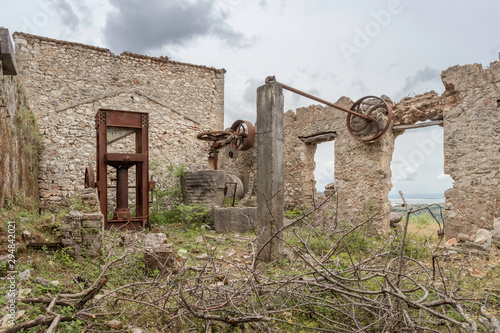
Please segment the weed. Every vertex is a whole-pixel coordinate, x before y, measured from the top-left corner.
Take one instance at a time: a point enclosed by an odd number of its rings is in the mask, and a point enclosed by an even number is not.
[[[290,219],[296,219],[302,217],[307,212],[308,208],[307,206],[303,206],[299,208],[293,208],[295,209],[285,211],[284,213],[284,217]]]
[[[69,209],[72,210],[88,212],[92,212],[94,208],[86,206],[83,202],[82,198],[78,195],[75,195],[71,200],[70,206]]]
[[[151,206],[151,210],[157,212],[167,210],[180,203],[181,199],[181,179],[185,172],[185,168],[183,164],[179,165],[169,165],[165,167],[161,164],[159,160],[153,159],[150,163],[150,168],[151,172],[157,180],[157,184],[154,192],[156,197],[154,202]]]
[[[159,224],[164,224],[179,223],[187,228],[193,228],[197,229],[205,224],[210,224],[211,210],[206,208],[202,205],[192,204],[188,205],[184,204],[179,204],[171,209],[162,211],[152,216],[151,215],[151,220]]]
[[[224,201],[223,206],[226,207],[232,207],[233,205],[233,198],[227,197],[223,199],[225,200]],[[237,206],[240,201],[240,200],[235,199],[234,204],[234,206]]]

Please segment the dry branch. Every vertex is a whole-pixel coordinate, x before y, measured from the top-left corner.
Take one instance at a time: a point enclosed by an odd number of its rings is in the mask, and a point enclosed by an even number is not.
[[[208,331],[219,323],[235,326],[252,323],[252,330],[272,332],[271,324],[288,325],[308,331],[335,332],[421,331],[438,332],[444,327],[472,333],[484,328],[487,332],[500,333],[500,323],[487,306],[488,298],[481,309],[477,300],[464,298],[458,295],[459,272],[453,275],[446,271],[438,250],[429,244],[421,250],[430,252],[432,263],[413,258],[405,250],[412,237],[407,236],[408,220],[413,211],[408,208],[404,233],[392,235],[376,248],[368,250],[361,257],[355,249],[348,247],[358,237],[362,237],[363,227],[373,220],[374,216],[355,225],[346,225],[337,220],[332,228],[316,228],[310,224],[299,227],[297,222],[314,217],[315,209],[290,225],[279,230],[272,236],[282,239],[288,252],[286,271],[275,274],[276,263],[256,265],[258,255],[254,249],[255,241],[251,243],[252,251],[251,265],[216,257],[216,250],[222,244],[222,240],[213,248],[206,243],[207,257],[203,265],[190,267],[186,265],[174,272],[162,270],[153,278],[147,278],[143,275],[127,275],[127,281],[122,280],[120,285],[112,283],[113,289],[91,302],[111,276],[123,274],[124,266],[135,266],[134,251],[141,248],[141,244],[127,244],[128,248],[109,247],[109,252],[91,287],[80,293],[25,299],[24,303],[48,303],[47,311],[57,314],[57,305],[68,306],[79,301],[74,318],[62,317],[61,321],[86,318],[93,325],[105,325],[106,314],[115,318],[127,310],[127,316],[134,316],[133,308],[136,312],[136,321],[149,315],[155,323],[176,331],[195,329]],[[52,323],[57,327],[55,314],[17,325],[17,330]],[[320,252],[314,247],[319,238],[325,242]],[[306,326],[305,321],[314,323],[314,327]],[[296,318],[307,318],[302,321]],[[98,316],[91,313],[99,312]]]

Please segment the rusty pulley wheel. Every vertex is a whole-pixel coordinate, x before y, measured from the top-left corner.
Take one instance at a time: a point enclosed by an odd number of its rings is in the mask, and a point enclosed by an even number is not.
[[[226,139],[233,134],[232,132],[228,131],[207,131],[209,132],[204,132],[197,135],[197,139],[205,141],[212,141],[214,142],[221,141]]]
[[[242,151],[246,151],[252,147],[255,140],[255,128],[251,122],[242,120],[236,120],[231,127],[231,129],[237,137],[231,143],[231,147],[237,150]]]
[[[88,166],[85,170],[85,182],[84,184],[85,188],[96,188],[96,184],[95,180],[94,171],[92,166]]]
[[[378,139],[387,131],[390,126],[392,118],[392,111],[390,106],[381,98],[374,96],[365,96],[354,103],[350,109],[350,110],[362,115],[366,116],[366,118],[362,118],[351,113],[348,113],[347,118],[347,127],[350,134],[357,140],[365,142],[372,142]]]

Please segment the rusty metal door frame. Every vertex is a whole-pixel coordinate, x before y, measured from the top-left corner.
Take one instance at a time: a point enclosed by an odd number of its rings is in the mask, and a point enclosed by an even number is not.
[[[96,186],[98,190],[98,195],[100,202],[100,208],[104,218],[105,228],[109,228],[114,227],[118,228],[137,229],[150,227],[149,214],[149,205],[148,190],[149,186],[148,147],[148,137],[149,117],[148,113],[103,109],[99,109],[96,115],[96,159],[97,165]],[[117,170],[117,174],[123,175],[132,166],[136,166],[136,217],[131,217],[129,213],[121,213],[117,210],[112,218],[108,220],[107,209],[108,188],[107,179],[107,165],[114,166]],[[135,153],[107,153],[107,135],[109,127],[117,127],[125,129],[132,129],[136,131],[135,146]],[[123,180],[129,179],[126,175],[119,186],[120,179],[117,179],[117,196],[126,194],[126,198],[121,198],[121,204],[126,206],[123,211],[128,210],[128,183],[124,186]],[[123,200],[127,200],[125,204]]]

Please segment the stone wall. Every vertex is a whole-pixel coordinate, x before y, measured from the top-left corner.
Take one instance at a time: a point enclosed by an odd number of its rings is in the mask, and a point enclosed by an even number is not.
[[[41,139],[38,133],[37,124],[18,80],[12,47],[9,34],[7,29],[0,28],[0,48],[1,52],[0,65],[0,191],[0,208],[4,207],[6,202],[12,202],[19,198],[30,198],[38,200],[38,160],[41,147]]]
[[[356,140],[348,133],[346,125],[345,114],[330,107],[313,106],[286,112],[285,117],[285,197],[288,208],[304,205],[312,207],[313,194],[316,190],[313,172],[315,168],[314,156],[317,144],[329,137],[334,139],[335,167],[335,179],[331,179],[338,193],[338,215],[341,220],[346,220],[356,223],[362,222],[367,216],[386,212],[390,210],[390,203],[388,199],[388,194],[392,186],[390,164],[394,146],[394,137],[391,132],[383,136],[381,140],[373,143],[364,143]],[[386,233],[389,229],[389,219],[387,215],[382,218],[375,220],[371,229],[373,233]],[[350,99],[343,97],[335,103],[348,109],[353,103]]]
[[[368,215],[389,211],[391,206],[386,196],[392,187],[390,166],[396,137],[405,133],[405,126],[411,126],[421,121],[432,120],[444,127],[444,141],[445,171],[454,181],[453,187],[445,192],[445,234],[448,239],[461,233],[473,240],[479,229],[493,230],[500,220],[500,62],[493,62],[486,70],[479,64],[452,67],[442,73],[445,92],[440,95],[433,91],[412,97],[405,97],[397,105],[389,101],[393,108],[393,127],[377,142],[367,144],[354,140],[346,130],[345,114],[327,107],[313,105],[285,113],[285,209],[312,205],[312,194],[316,191],[313,172],[315,168],[314,157],[317,143],[326,138],[335,141],[335,187],[338,191],[339,217],[360,222]],[[235,174],[246,173],[255,173],[255,146],[252,150],[239,154],[237,159],[228,159],[226,153],[221,154],[220,168]],[[384,232],[388,230],[388,217],[376,222],[372,232]],[[342,98],[336,103],[347,108],[353,103],[347,98]]]
[[[453,187],[445,192],[446,232],[447,236],[455,236],[459,233],[468,234],[473,240],[478,229],[485,229],[492,230],[495,220],[500,223],[500,62],[493,62],[486,70],[479,64],[452,67],[442,73],[442,80],[447,89],[456,93],[458,102],[456,106],[451,107],[444,112],[444,143],[445,173],[449,174],[454,181]]]
[[[201,169],[206,162],[204,148],[196,138],[197,133],[208,130],[222,129],[223,119],[224,70],[176,62],[165,58],[154,58],[125,52],[118,56],[106,49],[75,43],[55,40],[23,33],[15,33],[16,55],[21,82],[26,90],[29,102],[37,117],[44,144],[40,165],[40,195],[44,204],[64,204],[74,192],[83,188],[84,171],[87,164],[95,165],[95,135],[94,116],[99,108],[146,112],[150,113],[150,161],[155,164],[158,173],[165,172],[165,166],[184,164],[187,170]]]
[[[388,199],[388,194],[392,186],[390,164],[394,147],[394,135],[390,132],[377,142],[366,144],[356,140],[347,132],[345,114],[330,107],[314,105],[305,108],[300,108],[295,111],[290,110],[285,113],[285,186],[284,190],[285,200],[285,209],[300,208],[304,206],[313,207],[313,196],[316,192],[314,174],[315,164],[314,160],[317,144],[329,140],[334,140],[335,166],[335,186],[338,191],[339,209],[339,218],[359,222],[369,214],[383,213],[390,210],[390,203]],[[256,153],[256,145],[251,150],[244,152],[238,152],[237,158],[229,159],[227,151],[223,150],[220,156],[220,169],[236,174],[255,173],[256,169],[255,157]],[[389,229],[389,217],[386,216],[374,222],[373,233],[386,233]],[[348,108],[354,103],[348,98],[343,97],[335,103]]]
[[[83,187],[83,172],[86,166],[95,162],[95,140],[94,115],[99,108],[150,112],[150,159],[162,173],[168,164],[185,164],[187,171],[207,169],[207,146],[196,140],[196,134],[208,130],[221,130],[223,122],[223,98],[224,70],[175,62],[165,58],[153,58],[125,52],[118,56],[105,49],[20,33],[15,33],[20,79],[3,76],[2,87],[7,107],[3,107],[0,122],[4,149],[0,164],[0,178],[5,179],[0,190],[0,199],[11,196],[20,188],[36,191],[34,181],[29,186],[29,175],[35,175],[37,143],[29,134],[34,122],[27,111],[27,103],[20,88],[21,83],[26,90],[27,100],[37,117],[44,144],[40,165],[40,193],[44,203],[62,203],[73,193]],[[355,140],[347,132],[344,113],[327,107],[312,106],[285,113],[285,204],[287,209],[311,205],[316,188],[313,173],[315,168],[314,157],[317,144],[325,140],[335,140],[335,186],[338,191],[339,218],[360,222],[369,215],[389,211],[390,205],[387,195],[392,186],[390,165],[396,136],[404,134],[404,126],[427,120],[439,120],[444,128],[445,171],[454,181],[453,188],[446,191],[445,214],[446,234],[448,238],[464,232],[473,238],[478,229],[492,230],[495,222],[500,223],[500,62],[495,62],[485,69],[480,65],[455,66],[441,73],[446,91],[441,95],[431,91],[393,104],[393,127],[377,142],[367,144]],[[230,158],[228,149],[221,151],[219,168],[235,175],[256,174],[256,147],[246,152],[232,152],[238,158]],[[382,233],[389,229],[389,216],[375,222],[373,232]],[[337,103],[345,107],[352,105],[351,99],[341,98]],[[15,177],[15,170],[28,170],[24,176]]]

